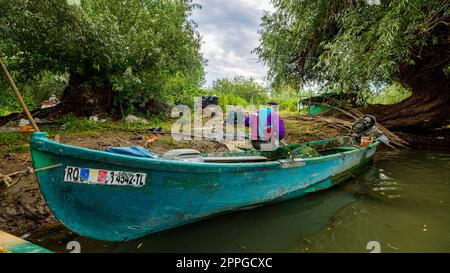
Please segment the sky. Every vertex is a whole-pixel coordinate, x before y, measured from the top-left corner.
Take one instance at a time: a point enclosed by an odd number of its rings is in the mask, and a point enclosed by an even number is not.
[[[265,77],[267,69],[258,59],[257,55],[251,52],[259,43],[259,37],[258,30],[260,29],[261,19],[265,11],[273,11],[273,7],[268,0],[196,0],[195,3],[199,4],[203,7],[193,11],[192,18],[198,25],[198,30],[202,37],[202,44],[201,49],[203,56],[207,59],[206,74],[206,87],[210,87],[214,80],[222,78],[232,78],[239,75],[247,78],[252,77],[258,82],[265,83]]]

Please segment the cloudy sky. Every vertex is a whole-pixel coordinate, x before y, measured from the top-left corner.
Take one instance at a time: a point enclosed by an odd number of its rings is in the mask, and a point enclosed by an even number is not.
[[[193,13],[192,18],[198,25],[198,30],[202,36],[203,43],[202,48],[203,55],[208,61],[206,69],[206,85],[210,86],[213,81],[219,78],[231,78],[235,76],[240,75],[247,77],[252,77],[257,81],[263,83],[266,71],[266,68],[258,60],[257,55],[250,53],[258,44],[259,36],[257,32],[260,27],[261,19],[264,12],[274,10],[268,0],[196,0],[195,2],[201,5],[202,9],[196,9]]]

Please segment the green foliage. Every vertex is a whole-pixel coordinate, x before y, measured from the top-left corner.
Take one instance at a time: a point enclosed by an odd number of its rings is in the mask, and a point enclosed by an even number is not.
[[[0,153],[8,153],[23,152],[27,151],[29,145],[28,143],[31,138],[31,134],[15,132],[2,132],[0,135]]]
[[[2,116],[7,115],[11,113],[20,111],[20,105],[16,97],[12,94],[12,90],[5,89],[1,88],[3,89],[0,89],[0,116]]]
[[[0,116],[2,116],[10,114],[16,112],[22,112],[22,109],[20,104],[17,98],[10,87],[7,83],[6,78],[3,74],[2,70],[0,73]],[[27,106],[31,106],[33,105],[32,98],[25,94],[21,94]]]
[[[125,132],[129,131],[132,137],[136,137],[135,132],[142,132],[143,136],[145,131],[152,127],[162,127],[164,132],[169,132],[172,124],[168,121],[164,121],[162,117],[156,116],[146,120],[142,119],[141,121],[132,123],[121,121],[113,121],[109,120],[102,122],[89,120],[84,118],[80,119],[70,115],[54,121],[49,126],[41,125],[40,129],[48,133],[52,137],[57,134],[61,136],[68,135],[80,135],[78,134],[94,136],[102,134],[106,132]],[[29,142],[31,138],[31,133],[9,132],[2,132],[0,135],[0,153],[14,153],[27,152],[29,148]],[[173,138],[167,138],[170,140]],[[159,139],[163,141],[167,140]]]
[[[286,84],[278,84],[273,86],[273,88],[271,96],[271,100],[278,102],[278,106],[280,111],[287,112],[295,112],[299,111],[298,104],[300,100],[308,98],[318,94],[314,93],[313,89],[301,89],[295,88],[290,85]]]
[[[39,108],[42,102],[48,100],[53,93],[57,98],[61,98],[63,91],[67,87],[68,83],[68,74],[56,74],[46,71],[41,72],[35,79],[28,83],[22,85],[23,94],[31,98],[33,103],[33,107]]]
[[[192,106],[196,97],[200,97],[208,92],[201,88],[200,88],[198,84],[192,82],[186,81],[185,77],[179,73],[176,73],[175,76],[171,77],[165,84],[163,88],[165,90],[172,90],[168,96],[169,101],[176,105],[179,104],[189,105]]]
[[[294,98],[279,100],[279,104],[278,106],[280,111],[282,111],[293,112],[298,110],[298,98],[295,98],[294,96]]]
[[[384,88],[378,93],[374,94],[369,98],[368,102],[371,104],[393,104],[401,101],[407,98],[411,95],[411,92],[403,87],[402,86],[402,85],[398,83],[395,83],[391,85]]]
[[[55,74],[48,71],[44,71],[37,76],[25,82],[17,83],[17,87],[30,111],[36,108],[40,108],[42,102],[48,100],[51,95],[53,94],[60,98],[68,83],[68,74]],[[0,116],[6,115],[13,112],[21,112],[23,111],[17,98],[10,87],[6,82],[6,78],[2,72],[0,75]]]
[[[229,94],[225,93],[226,94],[219,94],[218,96],[219,100],[219,104],[223,106],[230,105],[238,105],[246,107],[249,103],[247,100],[237,95],[233,94]]]
[[[436,53],[441,55],[438,61],[433,61],[431,65],[446,69],[450,62],[448,47],[448,21],[450,2],[439,0],[382,0],[380,5],[368,5],[365,0],[314,0],[271,0],[277,10],[263,17],[260,46],[254,50],[269,68],[269,77],[275,85],[285,83],[299,88],[305,83],[319,83],[318,88],[336,92],[369,92],[371,87],[379,88],[388,83],[399,80],[400,75],[399,71],[402,66],[415,64],[419,59],[433,58]],[[430,47],[439,44],[443,46],[440,52],[430,52]]]
[[[212,88],[209,90],[204,90],[202,94],[214,94],[218,96],[220,106],[231,105],[241,105],[245,107],[249,105],[253,105],[257,106],[266,105],[271,101],[277,102],[278,104],[279,111],[290,112],[294,112],[298,110],[298,101],[300,97],[308,97],[312,95],[312,90],[299,90],[287,85],[277,85],[271,90],[257,83],[252,79],[246,79],[243,77],[239,76],[232,79],[221,79],[214,82]]]
[[[219,79],[214,82],[210,92],[225,100],[229,101],[228,105],[236,104],[240,104],[244,105],[244,101],[247,102],[245,105],[249,104],[258,105],[262,105],[268,103],[268,96],[269,92],[267,88],[256,82],[252,79],[248,79],[238,76],[232,79]],[[223,105],[227,105],[227,101],[221,101],[220,104]]]
[[[114,130],[130,130],[130,132],[135,131],[144,131],[152,127],[163,127],[163,130],[170,131],[170,126],[169,122],[165,122],[163,117],[158,116],[154,116],[150,119],[146,119],[142,118],[136,122],[114,121],[110,120],[102,121],[95,121],[88,119],[84,118],[80,118],[82,119],[69,115],[57,121],[59,125],[65,125],[63,129],[50,130],[50,132],[54,134],[59,133],[68,133],[77,132],[90,133],[95,132],[99,133]]]
[[[280,111],[293,112],[298,110],[297,106],[301,92],[287,85],[281,85],[279,86],[274,87],[271,96],[271,100],[275,101],[279,104],[278,105]]]
[[[172,101],[199,86],[203,80],[203,58],[200,53],[200,37],[195,28],[195,24],[188,18],[193,8],[198,7],[187,0],[81,0],[80,5],[70,5],[65,1],[58,0],[40,1],[25,0],[21,1],[0,0],[1,9],[0,14],[0,56],[4,57],[11,69],[19,74],[18,82],[24,82],[45,70],[58,75],[68,73],[71,77],[75,76],[87,86],[98,88],[113,88],[115,106],[123,105],[128,113],[144,106],[150,99],[161,101]]]

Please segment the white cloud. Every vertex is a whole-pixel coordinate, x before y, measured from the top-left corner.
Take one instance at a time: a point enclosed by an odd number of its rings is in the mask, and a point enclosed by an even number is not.
[[[202,36],[202,52],[204,56],[208,61],[206,68],[206,78],[208,87],[215,80],[219,78],[231,78],[239,75],[247,77],[252,77],[259,82],[263,83],[266,73],[266,68],[258,60],[257,56],[251,52],[259,43],[259,36],[258,32],[262,16],[265,10],[270,11],[274,10],[268,0],[198,0],[195,2],[202,6],[202,9],[194,11],[192,18],[198,25],[198,30]]]
[[[269,11],[271,12],[274,11],[274,8],[272,4],[267,0],[248,0],[244,1],[239,1],[247,4],[251,7],[258,10]]]

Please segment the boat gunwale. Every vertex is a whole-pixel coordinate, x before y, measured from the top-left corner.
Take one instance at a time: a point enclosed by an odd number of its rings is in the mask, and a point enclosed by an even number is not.
[[[227,172],[243,170],[248,172],[269,169],[279,169],[283,168],[283,164],[279,161],[256,163],[212,163],[182,162],[160,159],[142,158],[111,153],[82,147],[63,144],[55,142],[47,138],[47,132],[34,135],[29,145],[31,150],[55,155],[59,156],[68,157],[66,162],[75,159],[79,159],[111,165],[139,168],[151,170],[158,169],[162,166],[168,169],[162,169],[166,172],[191,172],[195,173],[200,172]],[[47,199],[49,195],[43,194],[45,200],[59,221],[70,229],[81,235],[99,240],[116,241],[121,241],[135,239],[154,232],[167,229],[201,220],[205,217],[200,217],[191,221],[187,221],[182,223],[170,224],[161,229],[142,229],[141,233],[126,234],[122,237],[110,234],[109,237],[98,238],[91,231],[83,230],[78,226],[74,227],[73,223],[64,221],[67,219],[61,212],[55,213],[58,209],[56,205],[51,206]],[[365,159],[365,152],[371,148],[376,148],[380,143],[376,142],[368,146],[348,151],[315,158],[302,159],[301,161],[312,163],[314,164],[339,159],[351,153],[361,153],[361,159]],[[253,206],[282,201],[281,196],[270,200],[250,205]],[[240,209],[239,207],[206,216],[210,217]],[[38,174],[39,186],[41,190],[46,181],[41,181]],[[133,192],[142,190],[139,188],[126,189]],[[178,170],[173,166],[181,166],[185,169]],[[326,143],[325,140],[319,140],[314,143]],[[109,161],[102,161],[101,158],[107,158]],[[139,163],[137,167],[131,163]],[[149,164],[150,162],[157,164]],[[37,162],[34,162],[35,167]],[[56,193],[61,195],[61,192]]]
[[[186,162],[162,159],[144,158],[118,154],[82,147],[55,142],[49,139],[47,132],[38,132],[33,134],[30,144],[30,149],[51,154],[102,163],[112,165],[148,169],[172,168],[176,167],[187,168],[186,170],[181,170],[167,169],[163,171],[181,172],[179,171],[194,172],[205,172],[218,171],[222,172],[235,171],[257,171],[267,169],[275,169],[283,167],[283,163],[279,161],[275,161],[251,163],[216,163],[194,162]],[[314,164],[335,160],[347,155],[363,151],[377,146],[381,143],[377,141],[363,148],[355,147],[355,149],[313,158],[299,158],[295,160]],[[326,141],[330,141],[337,138],[329,138],[331,139],[313,141],[305,143],[310,145]],[[131,164],[129,162],[138,163],[138,166]],[[289,159],[283,159],[283,161],[289,161]],[[109,158],[106,162],[103,159]]]

